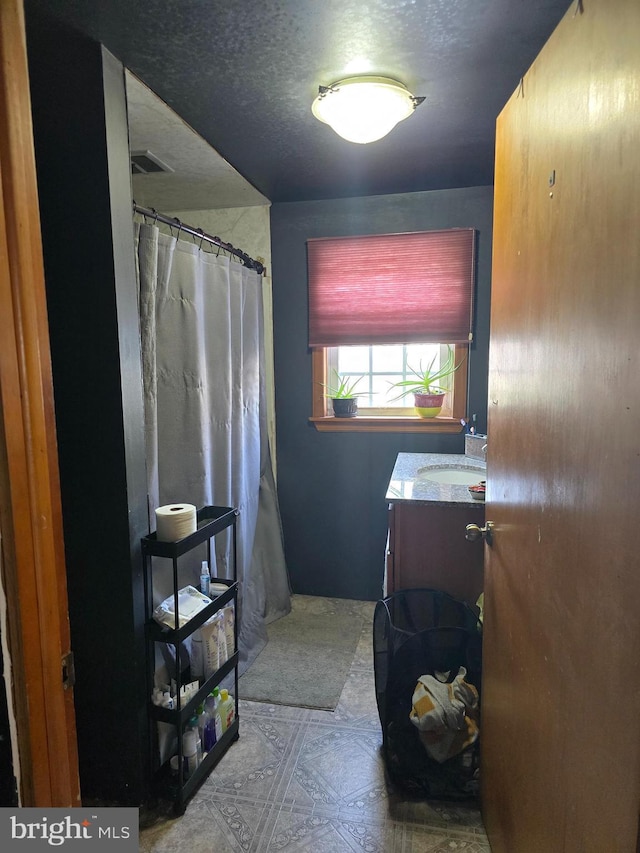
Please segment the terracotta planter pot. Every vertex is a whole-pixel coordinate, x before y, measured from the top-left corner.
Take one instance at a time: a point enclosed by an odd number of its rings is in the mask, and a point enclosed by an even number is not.
[[[335,417],[345,418],[356,417],[358,410],[357,398],[332,398],[332,404]]]
[[[443,404],[445,393],[437,394],[416,393],[414,396],[414,405],[417,413],[420,417],[429,418],[436,417],[440,412]]]

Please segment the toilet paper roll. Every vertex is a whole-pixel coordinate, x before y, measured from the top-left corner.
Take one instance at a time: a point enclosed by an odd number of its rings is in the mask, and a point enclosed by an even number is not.
[[[172,542],[183,538],[197,531],[197,515],[195,506],[187,503],[177,503],[162,506],[156,509],[156,537],[158,541]]]

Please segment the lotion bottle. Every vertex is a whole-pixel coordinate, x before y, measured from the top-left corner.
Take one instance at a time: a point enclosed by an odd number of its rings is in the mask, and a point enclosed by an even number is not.
[[[222,731],[225,732],[232,723],[235,717],[235,702],[233,697],[229,695],[228,690],[223,688],[220,692],[220,701],[218,707],[222,725]]]

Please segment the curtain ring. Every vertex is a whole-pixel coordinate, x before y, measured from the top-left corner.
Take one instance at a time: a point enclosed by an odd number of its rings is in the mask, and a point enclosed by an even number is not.
[[[176,236],[176,240],[178,240],[179,239],[182,228],[183,227],[181,222],[176,216],[173,221],[178,224],[178,231]],[[173,236],[173,233],[172,226],[170,226],[171,235]]]
[[[200,228],[196,229],[197,232],[200,236],[199,250],[202,250],[202,244],[204,240],[204,234],[203,229]],[[195,243],[195,238],[194,241]]]
[[[154,215],[153,224],[155,225],[157,224],[158,216],[159,215],[156,209],[152,208],[151,209],[151,210]]]

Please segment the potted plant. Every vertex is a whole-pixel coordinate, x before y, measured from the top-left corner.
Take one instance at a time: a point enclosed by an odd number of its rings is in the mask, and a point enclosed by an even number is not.
[[[440,383],[454,373],[462,362],[455,364],[454,349],[449,345],[447,358],[444,364],[438,368],[433,367],[439,357],[435,356],[427,368],[423,369],[421,363],[419,371],[408,366],[414,377],[394,383],[391,388],[402,388],[401,393],[392,400],[397,400],[409,394],[413,394],[416,412],[420,417],[429,418],[435,417],[440,413],[447,389],[441,387]]]
[[[331,400],[335,417],[356,417],[358,409],[357,398],[354,390],[363,377],[362,376],[354,377],[340,376],[336,370],[332,370],[336,381],[330,384],[322,384],[326,389],[325,396]]]

